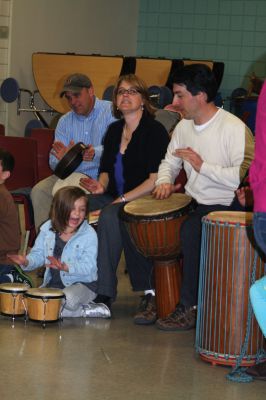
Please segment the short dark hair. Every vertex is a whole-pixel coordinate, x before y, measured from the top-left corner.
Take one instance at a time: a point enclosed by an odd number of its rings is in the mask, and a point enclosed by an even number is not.
[[[70,214],[73,208],[75,201],[83,197],[85,198],[86,202],[86,214],[88,214],[89,210],[88,197],[84,191],[84,190],[79,187],[73,186],[68,186],[60,189],[55,193],[52,203],[50,213],[50,217],[52,226],[52,230],[56,232],[62,233],[65,229],[69,220]]]
[[[172,77],[172,83],[175,84],[185,85],[187,90],[194,96],[201,92],[205,92],[207,95],[207,103],[214,101],[218,88],[217,82],[214,74],[210,68],[207,65],[199,63],[189,65],[185,66],[174,73]]]
[[[0,159],[2,166],[3,171],[7,171],[12,172],[14,168],[15,164],[15,160],[12,154],[6,150],[1,148],[0,149]]]

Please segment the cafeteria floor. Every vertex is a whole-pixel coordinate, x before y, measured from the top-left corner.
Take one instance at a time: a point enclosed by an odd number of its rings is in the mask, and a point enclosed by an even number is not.
[[[175,399],[190,400],[212,399],[219,400],[253,400],[265,398],[266,385],[262,380],[249,383],[236,383],[225,379],[230,368],[212,365],[201,360],[194,349],[195,331],[165,333],[152,326],[137,326],[133,324],[132,317],[139,301],[139,294],[131,291],[127,276],[124,272],[124,265],[121,261],[119,271],[119,296],[113,307],[113,316],[111,320],[97,319],[66,318],[61,324],[49,323],[44,330],[38,322],[24,322],[23,318],[17,318],[13,328],[9,317],[0,316],[0,360],[1,364],[0,385],[0,395],[2,400],[52,400],[147,400]]]

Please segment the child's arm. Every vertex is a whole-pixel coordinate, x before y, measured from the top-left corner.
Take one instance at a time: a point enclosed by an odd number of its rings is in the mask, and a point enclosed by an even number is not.
[[[25,255],[13,254],[8,254],[7,256],[10,260],[16,264],[18,264],[23,267],[26,267],[28,264],[29,263]]]
[[[69,271],[69,269],[67,265],[65,263],[58,259],[53,256],[48,256],[47,258],[49,262],[49,264],[45,264],[45,265],[47,268],[51,268],[61,270],[67,272]]]

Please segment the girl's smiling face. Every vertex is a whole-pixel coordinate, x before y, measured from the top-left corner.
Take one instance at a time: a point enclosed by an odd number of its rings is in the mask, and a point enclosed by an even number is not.
[[[84,220],[86,217],[86,205],[87,203],[85,197],[81,197],[75,201],[72,210],[71,209],[69,220],[67,226],[69,228],[76,230]]]

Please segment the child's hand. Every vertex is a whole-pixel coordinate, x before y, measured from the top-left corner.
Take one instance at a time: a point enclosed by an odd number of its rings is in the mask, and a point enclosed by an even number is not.
[[[15,263],[23,266],[27,266],[28,265],[28,261],[26,257],[27,256],[15,254],[7,254],[7,256],[11,261]]]
[[[52,256],[48,256],[47,258],[50,263],[45,265],[48,268],[52,268],[68,272],[69,270],[68,266],[63,262],[60,261],[62,260],[56,259],[56,258]]]

